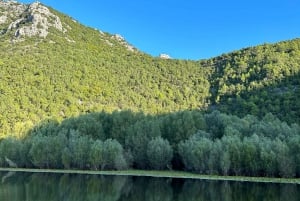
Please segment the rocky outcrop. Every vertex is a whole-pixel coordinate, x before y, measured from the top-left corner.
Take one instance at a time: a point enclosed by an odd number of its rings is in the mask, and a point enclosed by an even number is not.
[[[123,36],[120,35],[120,34],[116,34],[112,36],[112,39],[114,39],[118,41],[119,43],[127,48],[127,50],[132,51],[132,52],[136,51],[136,48],[135,48],[131,45],[127,43]]]
[[[0,1],[0,18],[5,20],[0,22],[0,24],[3,23],[5,23],[7,19],[12,19],[16,17],[17,16],[19,16],[26,10],[27,6],[23,4],[21,4],[15,1]]]
[[[7,20],[7,16],[3,15],[4,16],[0,16],[0,24],[2,24],[6,23]]]
[[[69,34],[73,32],[72,28],[74,24],[68,20],[68,21],[59,18],[60,15],[45,6],[39,2],[34,3],[26,5],[27,4],[22,4],[16,1],[6,1],[0,0],[0,36],[6,35],[7,41],[12,43],[24,41],[26,40],[26,37],[38,38],[44,39],[50,34],[64,39],[70,43],[76,43],[76,39],[75,39]],[[121,46],[125,47],[128,51],[137,52],[139,51],[127,42],[120,34],[110,35],[98,30],[99,34],[100,39],[110,46]],[[55,39],[48,37],[50,43],[55,43]],[[70,18],[74,23],[78,23],[75,19]],[[62,34],[58,33],[62,31]]]
[[[119,34],[116,34],[111,37],[119,41],[120,42],[124,42],[125,41],[124,37]]]
[[[53,27],[58,30],[63,32],[67,30],[63,28],[60,18],[54,14],[45,6],[38,2],[33,3],[29,5],[20,4],[14,1],[1,1],[0,6],[1,10],[5,10],[0,14],[0,23],[4,24],[10,19],[11,21],[6,30],[6,32],[13,32],[15,37],[18,38],[25,36],[31,37],[33,36],[37,36],[45,38],[49,33],[48,28]]]
[[[171,57],[167,54],[160,54],[159,57],[163,59],[171,59]]]

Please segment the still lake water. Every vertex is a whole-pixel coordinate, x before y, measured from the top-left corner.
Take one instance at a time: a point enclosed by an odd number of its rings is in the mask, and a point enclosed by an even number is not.
[[[110,176],[88,175],[63,174],[23,173],[0,173],[0,200],[3,201],[300,201],[300,185],[292,184],[273,184],[242,182],[212,181],[185,179],[156,178],[146,177]]]

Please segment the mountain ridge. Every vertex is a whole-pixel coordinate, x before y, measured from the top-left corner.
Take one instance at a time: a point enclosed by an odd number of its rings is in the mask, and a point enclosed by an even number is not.
[[[56,119],[60,122],[64,119],[86,113],[104,110],[109,112],[117,110],[129,110],[154,114],[167,113],[185,110],[199,110],[204,111],[217,109],[227,113],[233,113],[242,116],[249,114],[254,114],[261,117],[270,111],[275,115],[291,123],[300,122],[297,115],[300,111],[299,98],[300,40],[296,39],[273,44],[267,44],[243,49],[209,59],[196,61],[186,60],[156,58],[140,51],[128,43],[122,36],[109,34],[83,25],[70,17],[36,2],[28,5],[20,4],[14,1],[0,1],[0,8],[0,66],[3,70],[0,75],[0,98],[4,100],[0,103],[0,138],[9,134],[21,135],[40,122],[46,119]],[[8,4],[18,13],[8,16],[9,10],[2,6]],[[276,105],[276,109],[270,110],[273,102],[279,101]],[[294,108],[281,110],[283,104],[286,109],[291,103]],[[35,10],[49,13],[48,16],[43,14],[39,15]],[[289,95],[277,93],[287,89]],[[25,30],[33,31],[36,35],[28,34]],[[38,25],[39,20],[43,21],[42,25]],[[259,88],[263,92],[255,93]],[[55,24],[61,24],[58,29]],[[264,107],[265,102],[271,102]]]

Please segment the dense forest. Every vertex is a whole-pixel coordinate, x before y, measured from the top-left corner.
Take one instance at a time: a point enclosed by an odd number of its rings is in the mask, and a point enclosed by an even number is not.
[[[211,59],[213,60],[216,73],[212,75],[212,80],[211,84],[215,90],[212,93],[212,104],[217,104],[219,110],[228,113],[243,116],[250,114],[261,117],[270,112],[286,122],[295,122],[299,123],[300,105],[300,76],[299,72],[300,68],[300,39],[282,42],[272,45],[264,45],[245,49]]]
[[[49,26],[49,34],[45,37],[31,36],[27,37],[16,36],[16,29],[32,24],[28,9],[21,15],[11,15],[7,21],[0,23],[0,160],[1,166],[7,166],[9,161],[17,163],[18,167],[104,169],[121,169],[132,168],[155,169],[180,169],[209,174],[272,176],[291,177],[300,176],[299,132],[300,114],[300,39],[246,48],[213,58],[197,61],[155,58],[134,48],[129,48],[129,44],[119,36],[107,33],[84,26],[70,17],[48,8],[56,16],[60,18],[64,32]],[[28,20],[15,27],[9,25],[21,16],[29,16]],[[0,16],[8,11],[1,7],[6,3],[1,2]],[[12,1],[13,6],[20,5]]]
[[[10,21],[0,25],[0,65],[1,69],[0,78],[0,137],[4,137],[9,135],[22,136],[31,128],[45,119],[61,120],[89,112],[123,110],[129,109],[136,112],[140,111],[150,114],[158,114],[178,111],[198,109],[205,111],[217,109],[228,114],[235,114],[241,117],[251,114],[261,117],[270,112],[282,120],[291,123],[299,123],[300,103],[299,98],[300,40],[296,39],[275,44],[265,44],[260,46],[247,48],[214,58],[196,61],[169,59],[164,59],[152,57],[135,49],[129,50],[126,41],[108,33],[102,32],[82,25],[69,17],[49,8],[51,12],[60,18],[62,25],[67,30],[63,33],[50,26],[48,36],[44,39],[37,36],[19,38],[15,38],[14,30],[4,32]],[[25,26],[31,22],[25,22],[21,26]],[[0,8],[0,14],[6,11]]]
[[[93,113],[65,120],[60,123],[53,121],[47,121],[32,129],[24,139],[6,138],[0,142],[0,166],[8,166],[10,161],[14,162],[18,167],[39,168],[66,168],[102,170],[137,168],[142,169],[173,169],[190,171],[205,174],[263,176],[300,177],[300,126],[296,124],[288,124],[281,121],[272,114],[268,114],[260,120],[251,114],[241,118],[235,116],[223,114],[217,111],[204,114],[198,111],[188,111],[162,115],[146,115],[142,113],[133,113],[129,110],[110,114],[105,112]]]

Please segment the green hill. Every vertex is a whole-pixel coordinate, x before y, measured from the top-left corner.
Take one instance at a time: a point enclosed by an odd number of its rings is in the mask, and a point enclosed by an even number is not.
[[[212,75],[210,82],[212,87],[211,94],[212,98],[211,103],[212,108],[216,108],[224,112],[241,116],[252,114],[261,117],[270,112],[274,114],[282,120],[290,122],[300,122],[299,116],[300,108],[300,55],[300,39],[293,39],[295,40],[286,41],[275,44],[268,44],[244,49],[229,54],[225,54],[210,60],[215,71]]]
[[[0,138],[11,134],[21,136],[40,122],[49,119],[60,121],[74,116],[103,110],[107,112],[118,110],[128,110],[150,114],[159,114],[187,110],[219,110],[227,113],[240,115],[253,114],[261,117],[270,112],[284,121],[299,123],[300,105],[299,97],[300,43],[299,39],[249,48],[205,60],[195,61],[155,58],[142,52],[128,44],[121,36],[109,34],[83,25],[70,17],[58,12],[39,3],[24,5],[15,2],[1,1],[0,6],[0,121]]]

